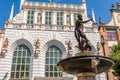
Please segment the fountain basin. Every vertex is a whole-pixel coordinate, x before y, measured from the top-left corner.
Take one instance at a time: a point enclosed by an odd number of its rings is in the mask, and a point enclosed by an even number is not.
[[[110,69],[110,68],[113,64],[114,63],[112,59],[107,57],[94,55],[89,55],[85,56],[76,56],[63,59],[62,60],[57,63],[59,64],[57,64],[60,70],[69,74],[76,75],[83,74],[84,76],[84,74],[88,75],[88,74],[92,75],[97,74],[104,72],[105,72]],[[95,68],[92,66],[93,65],[92,60],[99,60],[99,64],[95,67],[97,68]]]

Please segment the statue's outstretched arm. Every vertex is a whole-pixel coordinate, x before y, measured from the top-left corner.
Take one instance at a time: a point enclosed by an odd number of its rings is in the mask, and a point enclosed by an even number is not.
[[[85,21],[77,20],[82,23],[86,23],[92,20],[92,17],[91,19]]]

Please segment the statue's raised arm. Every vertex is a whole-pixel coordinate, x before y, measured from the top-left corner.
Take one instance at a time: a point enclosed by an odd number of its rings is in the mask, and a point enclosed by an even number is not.
[[[83,19],[82,19],[82,15],[78,14],[78,20],[77,19],[75,24],[75,31],[74,32],[75,33],[75,37],[78,42],[79,45],[77,46],[82,51],[86,50],[85,47],[89,47],[89,50],[91,50],[91,48],[89,46],[90,46],[88,43],[89,40],[87,38],[83,31],[84,26],[83,25],[84,23],[86,23],[92,20],[92,19],[86,20],[86,21],[83,21]],[[83,44],[86,44],[87,46],[83,46]],[[87,49],[88,49],[88,48]]]

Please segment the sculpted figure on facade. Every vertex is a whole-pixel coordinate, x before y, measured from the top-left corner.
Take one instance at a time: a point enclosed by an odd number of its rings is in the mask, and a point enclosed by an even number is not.
[[[3,48],[8,48],[8,38],[6,38],[3,45]]]
[[[72,45],[71,41],[69,40],[67,43],[68,51],[68,55],[71,56],[73,52]]]
[[[2,52],[2,56],[5,56],[5,53],[7,53],[8,43],[8,38],[6,38],[3,44]]]
[[[92,20],[92,18],[88,20],[84,21],[83,22],[82,15],[78,14],[78,19],[75,24],[75,32],[74,30],[76,40],[77,40],[79,45],[77,46],[75,46],[81,50],[81,51],[88,50],[86,51],[91,51],[91,43],[90,45],[89,41],[83,31],[84,28],[83,23],[86,23]]]
[[[40,25],[41,24],[42,18],[42,17],[41,13],[38,13],[37,17],[37,21]]]
[[[35,56],[38,57],[38,55],[40,52],[40,42],[38,38],[35,44]]]
[[[36,47],[36,49],[40,49],[40,43],[38,38],[35,45]]]
[[[97,50],[100,51],[101,47],[101,43],[99,42],[97,42]]]

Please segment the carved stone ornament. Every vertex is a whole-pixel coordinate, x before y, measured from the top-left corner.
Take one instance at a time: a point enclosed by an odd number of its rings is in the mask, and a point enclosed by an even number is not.
[[[40,25],[41,24],[42,16],[42,14],[40,13],[38,13],[37,17],[37,21]]]
[[[6,52],[7,54],[8,42],[8,38],[6,38],[3,45],[2,52],[3,57],[5,54]]]
[[[38,38],[35,44],[35,56],[38,57],[38,55],[40,52],[40,42]]]
[[[97,42],[97,50],[100,51],[101,45],[101,43],[99,42]]]
[[[68,49],[68,55],[71,56],[73,52],[72,45],[71,41],[69,40],[70,41],[66,42]]]

